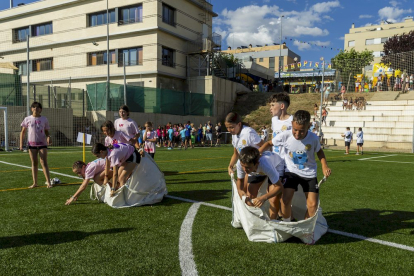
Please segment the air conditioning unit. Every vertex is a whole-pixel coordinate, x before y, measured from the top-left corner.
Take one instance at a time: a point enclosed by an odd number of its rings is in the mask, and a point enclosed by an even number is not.
[[[207,38],[204,38],[203,41],[203,52],[207,52],[212,51],[212,41]]]

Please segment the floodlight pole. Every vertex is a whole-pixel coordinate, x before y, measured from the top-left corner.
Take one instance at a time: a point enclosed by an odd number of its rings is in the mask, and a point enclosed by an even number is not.
[[[26,67],[27,79],[27,116],[28,116],[32,115],[30,113],[30,61],[29,44],[29,35],[26,36],[27,42],[27,59],[26,63],[27,69]]]
[[[280,18],[280,38],[279,51],[280,49],[279,54],[279,71],[278,86],[279,86],[281,79],[281,72],[283,67],[283,63],[281,67],[281,59],[282,53],[281,55],[282,49],[282,19],[284,16],[283,14]],[[283,85],[282,86],[283,88]]]
[[[323,57],[321,58],[322,62],[322,79],[321,96],[320,111],[319,128],[319,132],[321,136],[322,130],[322,113],[323,99],[324,95],[323,91],[324,85],[324,79],[325,65],[325,61]]]
[[[13,0],[10,0],[10,9],[13,8]]]
[[[107,95],[106,99],[110,98],[109,97],[109,93],[110,89],[109,87],[110,83],[110,65],[109,48],[109,19],[110,21],[109,12],[109,4],[108,2],[109,0],[106,1],[107,7],[107,86]]]
[[[9,150],[8,133],[8,128],[7,111],[7,107],[0,107],[0,110],[3,110],[4,112],[4,119],[5,135],[5,151],[8,152]]]
[[[126,96],[127,98],[126,85],[126,67],[125,63],[126,59],[126,54],[124,51],[123,56],[123,69],[124,85],[124,105],[127,105],[127,100]]]

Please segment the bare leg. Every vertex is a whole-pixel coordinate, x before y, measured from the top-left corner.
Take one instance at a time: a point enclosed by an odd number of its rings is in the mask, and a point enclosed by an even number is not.
[[[291,215],[291,205],[293,197],[295,190],[290,188],[285,188],[283,192],[282,201],[282,205],[281,207],[284,220],[285,219],[290,219]]]
[[[119,187],[121,187],[125,184],[135,168],[139,164],[135,163],[127,163],[119,169]]]
[[[270,207],[269,211],[270,219],[277,219],[277,217],[280,211],[280,206],[282,195],[283,194],[279,194],[279,195],[269,199]],[[270,185],[268,189],[269,189],[269,191],[276,188],[276,185]]]
[[[47,161],[47,148],[45,148],[39,150],[40,162],[43,169],[43,172],[46,179],[47,184],[47,188],[51,188],[53,187],[51,184],[50,180],[50,176],[49,169]]]
[[[29,153],[32,164],[32,172],[33,184],[28,188],[33,188],[38,187],[37,181],[38,171],[38,150],[36,149],[29,149]]]
[[[317,210],[318,206],[318,201],[319,197],[318,193],[310,192],[306,193],[305,194],[305,195],[307,199],[307,211],[305,217],[305,219],[309,218],[314,216]]]

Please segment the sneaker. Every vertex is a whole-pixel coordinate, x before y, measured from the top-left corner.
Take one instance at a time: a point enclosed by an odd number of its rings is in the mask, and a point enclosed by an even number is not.
[[[343,154],[348,155],[350,153],[345,153]]]
[[[357,155],[359,155],[358,151],[356,154]]]
[[[361,152],[361,155],[363,155],[363,152]]]
[[[169,147],[166,149],[170,150],[173,148]]]

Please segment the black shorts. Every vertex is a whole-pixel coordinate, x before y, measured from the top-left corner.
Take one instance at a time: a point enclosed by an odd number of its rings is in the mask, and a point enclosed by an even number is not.
[[[136,148],[133,153],[131,155],[125,162],[130,163],[135,163],[139,164],[141,159],[141,155],[140,154],[137,150]]]
[[[220,134],[217,134],[217,139],[221,139],[222,135],[222,133],[218,133]]]
[[[35,150],[45,149],[46,147],[46,149],[49,147],[45,146],[28,146],[29,149],[37,149]]]
[[[285,189],[288,188],[297,190],[298,185],[301,185],[303,190],[305,193],[310,192],[319,193],[319,188],[317,188],[317,178],[306,178],[299,176],[296,174],[290,172],[286,172],[284,177],[286,180],[284,187]]]
[[[357,146],[363,146],[363,143],[357,143]]]
[[[185,141],[189,142],[191,140],[191,136],[186,136],[185,139]]]
[[[345,146],[349,146],[348,147],[350,146],[350,142],[345,142]]]

